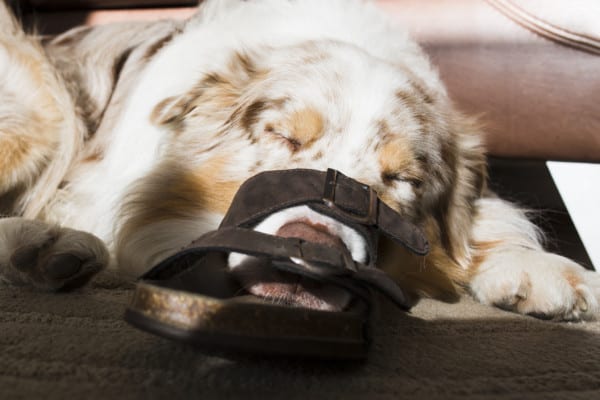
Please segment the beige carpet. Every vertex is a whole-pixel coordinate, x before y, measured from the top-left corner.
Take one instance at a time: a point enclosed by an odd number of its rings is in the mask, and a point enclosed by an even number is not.
[[[374,333],[375,340],[369,360],[365,364],[298,362],[281,360],[243,359],[234,360],[204,355],[190,348],[130,328],[121,319],[130,291],[125,287],[105,281],[79,292],[66,294],[44,294],[0,286],[0,398],[49,399],[137,398],[152,399],[206,398],[347,399],[415,399],[488,398],[585,399],[600,399],[600,323],[557,324],[521,317],[479,305],[468,299],[454,306],[425,300],[409,316],[384,305]]]

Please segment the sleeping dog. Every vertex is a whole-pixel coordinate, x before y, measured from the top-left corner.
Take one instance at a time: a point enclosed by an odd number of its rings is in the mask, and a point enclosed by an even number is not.
[[[125,276],[137,276],[204,233],[217,227],[240,183],[261,171],[294,168],[336,169],[374,188],[384,202],[424,231],[432,247],[428,256],[418,257],[390,243],[381,243],[381,264],[413,302],[424,296],[450,301],[467,291],[481,302],[540,317],[564,320],[592,319],[599,311],[600,278],[572,261],[543,249],[539,231],[518,207],[497,197],[486,186],[486,161],[480,126],[456,109],[424,53],[404,32],[373,5],[360,1],[281,0],[206,1],[188,21],[161,21],[76,28],[47,41],[25,34],[4,3],[0,2],[0,208],[5,217],[0,220],[0,278],[9,284],[56,290],[81,286],[103,268],[115,269]],[[255,269],[255,260],[233,254],[229,264],[250,293],[278,301],[324,310],[342,310],[350,299],[346,293],[332,287],[313,288]],[[254,227],[260,231],[346,247],[358,262],[366,254],[360,235],[336,221],[302,206],[281,211]]]

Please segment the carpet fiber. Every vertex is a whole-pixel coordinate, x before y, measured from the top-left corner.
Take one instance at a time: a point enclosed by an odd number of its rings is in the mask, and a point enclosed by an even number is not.
[[[2,399],[182,398],[261,398],[311,399],[320,398],[368,399],[407,398],[441,399],[462,398],[473,399],[514,398],[552,399],[556,398],[585,399],[600,398],[600,323],[562,324],[540,321],[485,307],[467,299],[453,305],[423,300],[409,316],[384,304],[376,319],[371,355],[366,363],[331,363],[251,358],[229,359],[205,355],[191,348],[135,330],[122,321],[122,315],[131,292],[130,288],[105,278],[77,293],[49,294],[8,287],[0,287],[0,395]]]

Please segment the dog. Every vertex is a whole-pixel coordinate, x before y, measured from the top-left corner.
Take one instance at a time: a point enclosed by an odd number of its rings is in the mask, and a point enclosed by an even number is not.
[[[424,296],[451,302],[467,292],[482,303],[555,321],[591,319],[598,315],[600,292],[599,276],[564,257],[544,251],[540,230],[529,221],[525,211],[493,194],[486,186],[486,158],[479,124],[455,108],[436,72],[419,46],[372,4],[357,0],[252,0],[208,1],[189,20],[126,23],[76,28],[51,39],[26,34],[4,3],[0,3],[0,208],[0,276],[5,283],[56,291],[80,286],[106,267],[126,276],[134,278],[204,233],[217,227],[241,182],[262,171],[294,168],[335,169],[375,189],[384,202],[424,231],[432,248],[426,257],[414,255],[389,242],[380,243],[380,267],[393,277],[413,304]],[[347,293],[331,287],[314,288],[254,271],[251,259],[232,254],[229,265],[250,293],[295,305],[325,310],[341,310],[350,302]],[[358,262],[364,257],[365,245],[353,231],[332,219],[302,206],[282,211],[254,227],[260,231],[347,247]]]

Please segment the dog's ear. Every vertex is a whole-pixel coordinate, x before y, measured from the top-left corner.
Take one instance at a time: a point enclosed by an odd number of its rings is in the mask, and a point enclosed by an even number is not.
[[[151,122],[156,125],[180,125],[190,118],[204,118],[219,119],[223,121],[227,120],[227,116],[240,105],[249,86],[261,81],[268,74],[268,70],[259,68],[257,60],[261,57],[256,53],[251,53],[234,52],[223,69],[202,74],[197,83],[186,92],[180,95],[167,98],[158,103],[154,108],[150,117]]]
[[[192,93],[188,92],[181,96],[172,96],[165,99],[158,103],[154,108],[150,116],[150,121],[156,125],[165,125],[183,121],[186,117],[193,109],[192,102],[194,99]]]
[[[487,181],[487,171],[485,151],[482,142],[482,128],[476,119],[467,117],[457,112],[453,112],[451,119],[452,139],[443,145],[442,149],[445,162],[444,168],[450,168],[453,175],[448,191],[444,195],[440,209],[436,211],[436,218],[440,227],[440,238],[442,244],[452,259],[462,265],[468,261],[471,232],[475,211],[475,202],[485,192]]]

